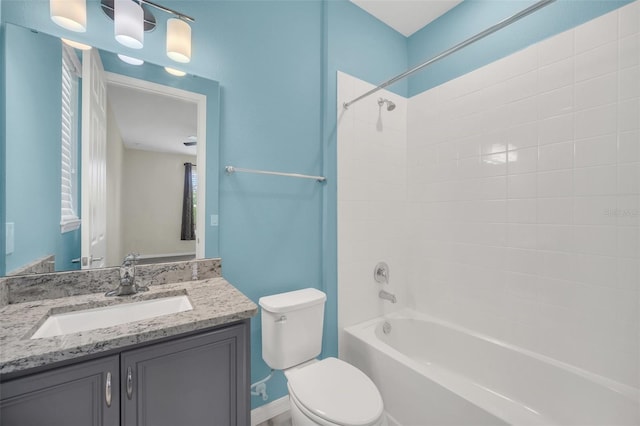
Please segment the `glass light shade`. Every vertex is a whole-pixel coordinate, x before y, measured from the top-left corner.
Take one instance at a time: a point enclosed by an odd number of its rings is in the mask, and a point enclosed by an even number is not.
[[[143,60],[120,54],[118,54],[119,59],[126,63],[138,66],[143,64],[144,62]]]
[[[86,32],[86,22],[87,18],[86,7],[86,0],[50,0],[50,16],[54,23],[66,29],[76,32]]]
[[[182,77],[186,75],[186,72],[181,71],[173,68],[167,67],[165,67],[166,72],[167,72],[172,75],[180,77]]]
[[[173,18],[167,20],[167,35],[166,42],[167,56],[171,59],[177,62],[184,63],[190,62],[191,56],[191,28],[189,24],[181,19]]]
[[[81,50],[89,50],[93,47],[92,46],[75,41],[63,38],[61,38],[62,41],[73,48]]]
[[[115,0],[114,5],[114,27],[116,40],[123,45],[135,49],[139,49],[143,47],[144,28],[144,13],[141,5],[131,0]]]

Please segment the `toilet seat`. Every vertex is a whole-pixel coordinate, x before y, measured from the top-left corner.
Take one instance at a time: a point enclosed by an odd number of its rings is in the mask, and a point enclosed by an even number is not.
[[[377,387],[364,373],[355,367],[341,360],[334,358],[327,358],[320,361],[301,368],[291,370],[285,372],[288,382],[288,387],[294,403],[299,404],[299,408],[306,414],[322,423],[349,426],[368,426],[377,424],[383,414],[383,402]]]

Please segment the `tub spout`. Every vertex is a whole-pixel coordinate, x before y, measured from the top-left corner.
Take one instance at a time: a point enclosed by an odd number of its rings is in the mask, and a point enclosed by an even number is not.
[[[395,295],[383,290],[380,290],[379,295],[380,298],[386,300],[390,301],[391,303],[395,303],[397,302],[396,297]]]

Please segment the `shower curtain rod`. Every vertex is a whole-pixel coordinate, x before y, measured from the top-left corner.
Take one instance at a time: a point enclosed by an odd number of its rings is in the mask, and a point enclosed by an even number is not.
[[[541,0],[525,9],[471,37],[433,57],[425,62],[414,67],[386,81],[375,88],[348,102],[343,102],[343,108],[346,109],[354,103],[386,87],[399,81],[456,52],[517,21],[542,8],[554,2],[556,0]]]

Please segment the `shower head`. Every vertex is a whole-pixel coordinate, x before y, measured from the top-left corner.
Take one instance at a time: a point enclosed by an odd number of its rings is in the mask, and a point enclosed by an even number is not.
[[[395,103],[387,99],[379,98],[378,103],[381,108],[384,103],[387,103],[387,111],[392,111],[394,110],[396,106]]]

